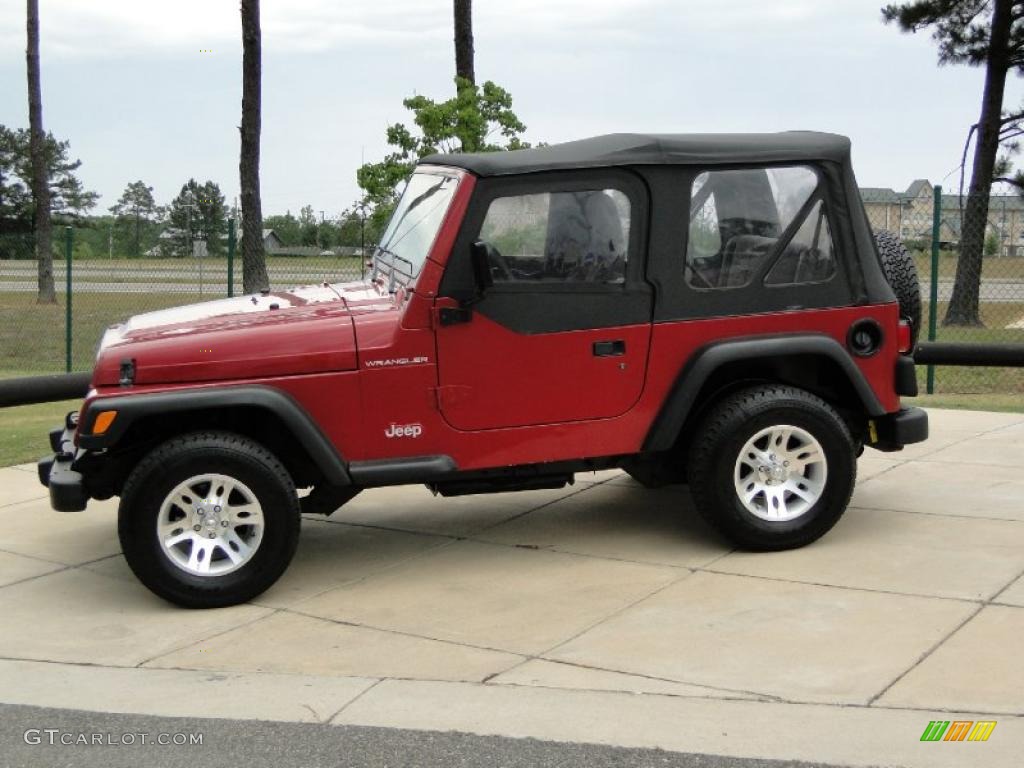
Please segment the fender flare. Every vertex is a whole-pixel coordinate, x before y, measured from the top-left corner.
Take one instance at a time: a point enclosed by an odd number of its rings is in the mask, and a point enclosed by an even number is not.
[[[712,374],[723,365],[737,361],[799,356],[825,357],[838,364],[859,397],[867,413],[873,417],[884,416],[885,411],[863,374],[847,352],[834,338],[821,334],[788,334],[782,335],[751,337],[713,342],[698,349],[684,365],[672,386],[644,441],[643,448],[645,452],[668,450],[672,446],[689,416],[698,393]]]
[[[92,451],[102,450],[113,447],[131,425],[143,417],[156,414],[164,415],[189,411],[220,409],[242,406],[270,411],[279,418],[295,439],[299,441],[330,485],[351,485],[351,478],[343,458],[305,409],[290,395],[277,388],[261,385],[241,385],[212,388],[180,390],[99,397],[90,402],[81,420],[78,443],[81,448]],[[117,416],[107,432],[101,435],[90,435],[97,413],[106,410],[117,410]]]

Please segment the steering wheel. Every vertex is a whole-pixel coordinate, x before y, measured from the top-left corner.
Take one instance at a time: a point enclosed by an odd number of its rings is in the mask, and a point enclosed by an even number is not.
[[[492,275],[504,281],[513,281],[517,279],[514,275],[507,261],[494,246],[487,244],[488,252],[488,260],[491,266]]]

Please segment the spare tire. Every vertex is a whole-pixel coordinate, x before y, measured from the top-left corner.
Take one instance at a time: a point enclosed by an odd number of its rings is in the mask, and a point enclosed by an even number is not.
[[[922,308],[919,279],[915,262],[897,235],[887,231],[878,231],[875,236],[884,274],[897,298],[901,317],[910,323],[911,331],[912,348],[916,343],[921,323]]]

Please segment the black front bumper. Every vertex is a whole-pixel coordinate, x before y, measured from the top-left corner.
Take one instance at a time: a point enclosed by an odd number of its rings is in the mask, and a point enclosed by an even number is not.
[[[906,445],[922,442],[928,438],[929,433],[927,413],[922,408],[912,407],[874,419],[869,423],[870,441],[870,446],[882,451],[899,451]]]
[[[49,489],[51,506],[55,511],[66,512],[83,511],[86,507],[89,496],[86,490],[82,474],[72,468],[75,461],[77,452],[73,440],[73,425],[51,431],[50,436],[51,448],[55,451],[54,455],[40,459],[36,464],[40,482]]]

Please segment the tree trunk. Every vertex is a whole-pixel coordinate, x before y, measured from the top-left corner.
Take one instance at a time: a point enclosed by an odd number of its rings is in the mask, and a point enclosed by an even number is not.
[[[269,288],[262,234],[262,218],[259,173],[261,117],[261,38],[259,0],[241,0],[243,52],[243,81],[240,164],[240,177],[242,220],[242,236],[241,240],[243,291],[251,292]]]
[[[472,0],[454,0],[454,35],[456,66],[456,76],[475,84],[474,57],[474,47],[472,25]]]
[[[26,51],[30,133],[30,151],[32,178],[31,184],[34,207],[35,246],[38,268],[38,288],[37,303],[56,303],[53,269],[51,221],[51,207],[48,169],[45,153],[45,134],[43,129],[39,46],[39,21],[38,0],[27,0],[27,47]]]
[[[995,0],[981,112],[978,124],[978,135],[974,153],[971,181],[963,217],[960,254],[958,259],[953,291],[943,325],[968,326],[981,326],[979,303],[985,238],[993,174],[999,148],[1002,108],[1006,79],[1009,66],[1009,46],[1012,0]]]

